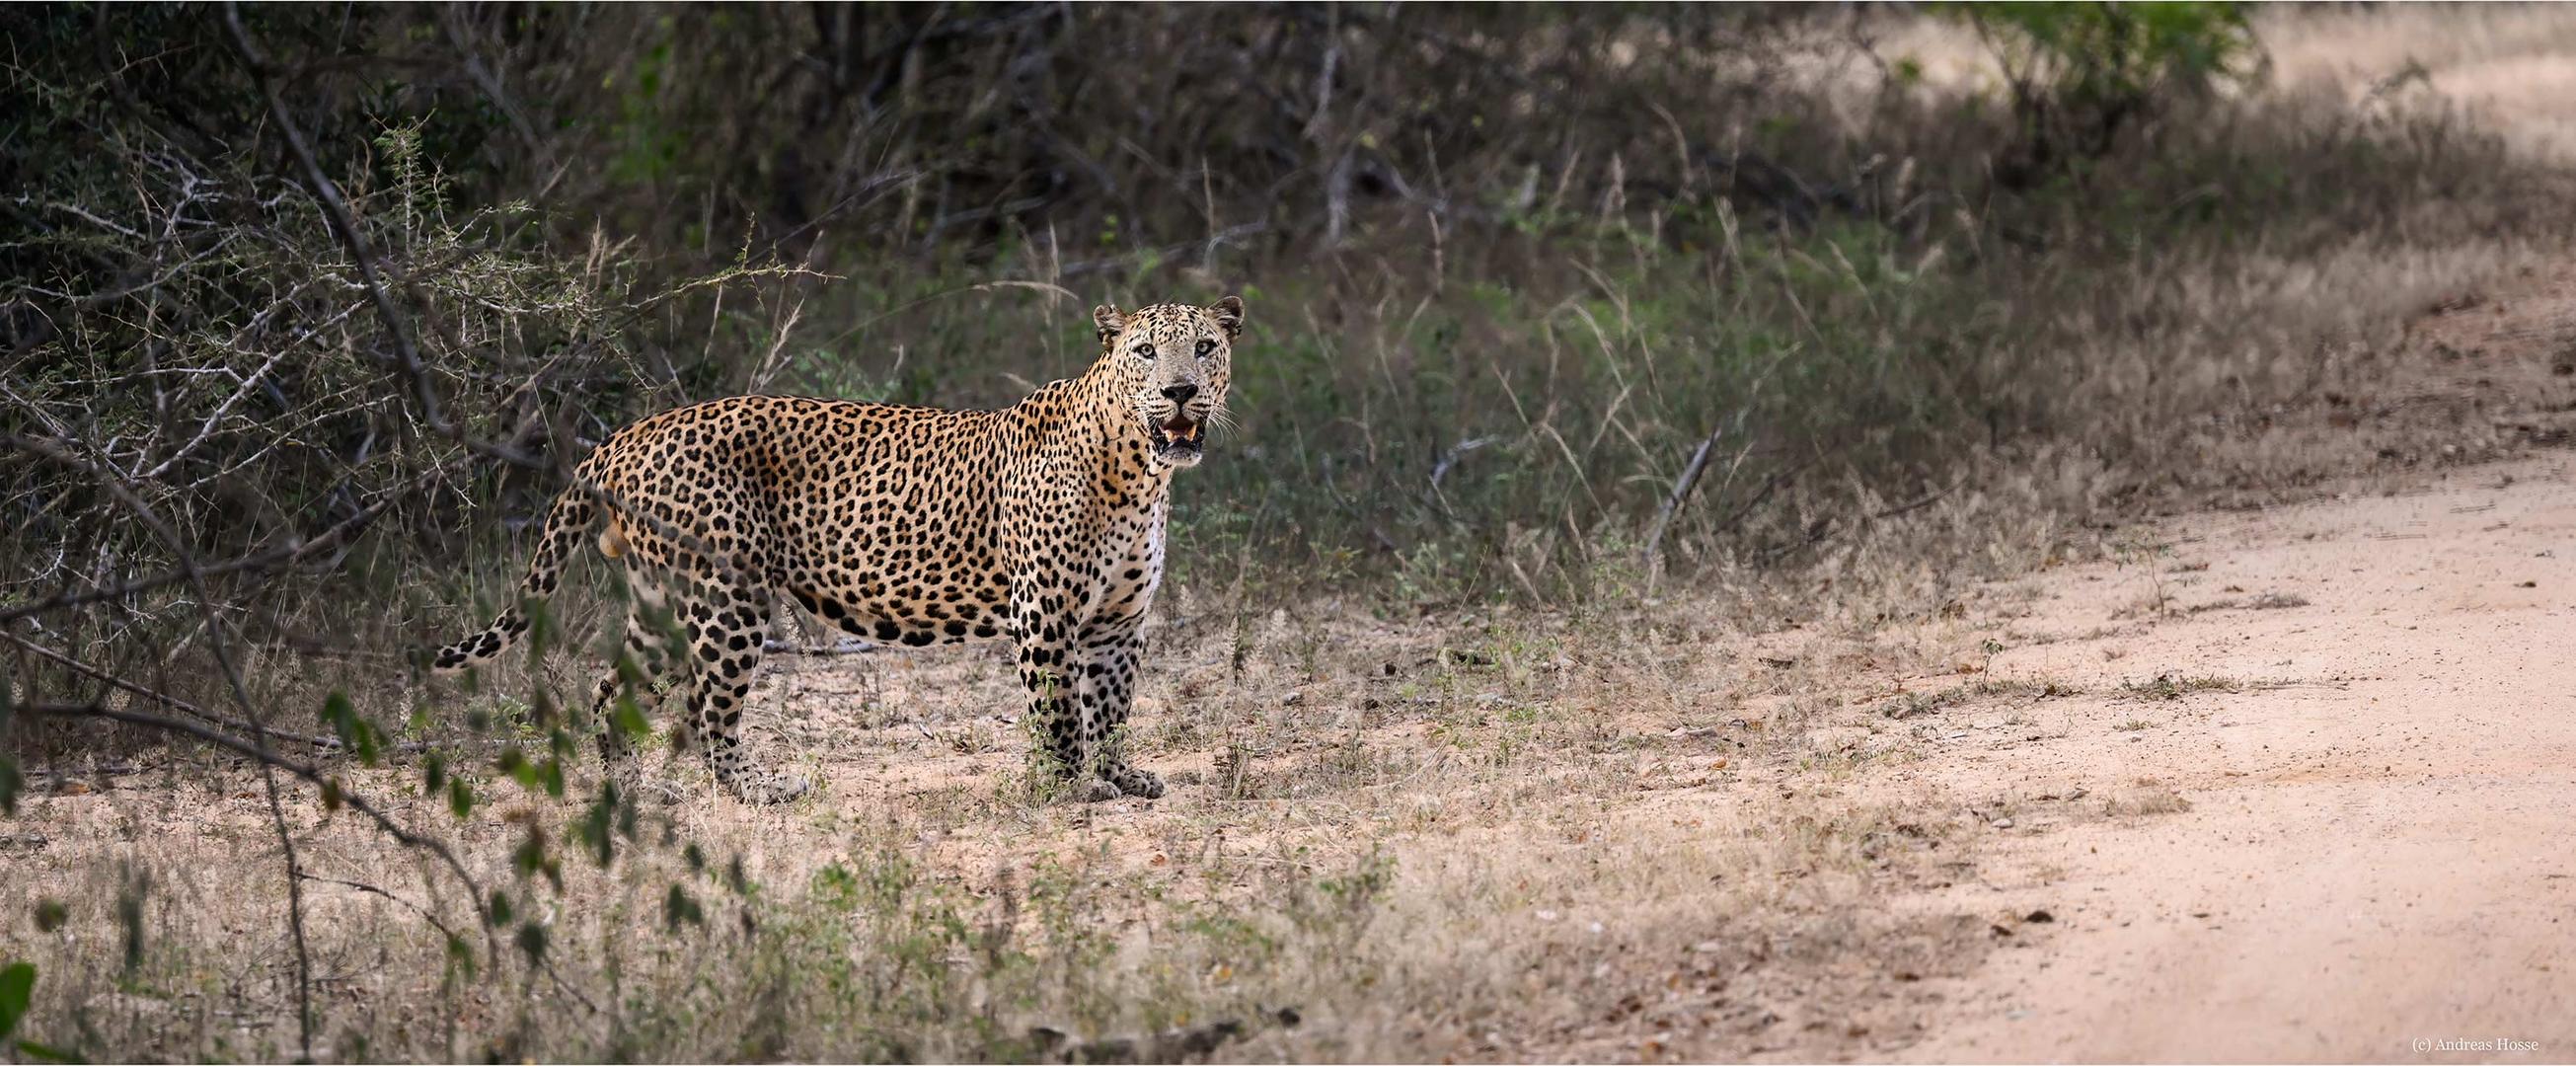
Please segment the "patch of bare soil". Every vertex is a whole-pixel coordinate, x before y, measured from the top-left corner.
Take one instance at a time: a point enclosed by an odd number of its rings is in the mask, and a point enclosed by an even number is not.
[[[1969,978],[1945,984],[1955,1006],[1906,1057],[1921,1060],[2561,1061],[2576,1053],[2576,812],[2576,669],[2560,651],[2576,621],[2576,495],[2565,456],[2456,472],[2432,490],[2168,522],[2135,561],[2061,569],[2022,584],[2023,607],[1996,610],[2004,645],[1988,677],[2078,693],[2031,703],[2010,725],[1959,712],[1929,717],[1938,751],[1911,772],[1996,814],[1979,874],[1921,902],[1999,914],[2050,915]]]
[[[2232,413],[2207,429],[2198,466],[2170,473],[2177,490],[2160,495],[2152,506],[2168,517],[2200,510],[2260,508],[2374,487],[2414,484],[2430,472],[2497,461],[2576,442],[2576,267],[2523,267],[2488,287],[2438,292],[2387,346],[2394,358],[2345,361],[2321,350],[2314,380],[2300,400]]]

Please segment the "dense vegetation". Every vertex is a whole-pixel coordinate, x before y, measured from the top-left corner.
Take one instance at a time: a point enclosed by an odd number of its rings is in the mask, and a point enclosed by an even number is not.
[[[1913,87],[1908,59],[1862,55],[1833,26],[1783,13],[1651,8],[1572,20],[1559,11],[994,7],[249,9],[234,34],[223,9],[42,7],[13,13],[6,303],[14,432],[83,440],[159,494],[189,551],[226,559],[367,515],[356,555],[453,560],[458,537],[524,517],[585,440],[660,405],[745,389],[986,405],[1080,366],[1087,305],[1247,291],[1261,332],[1234,403],[1242,428],[1184,497],[1184,578],[1251,558],[1285,563],[1262,580],[1360,584],[1407,602],[1584,595],[1635,548],[1701,441],[1724,465],[1674,513],[1670,565],[1780,556],[1853,514],[1855,491],[1897,502],[1945,487],[1962,458],[2080,438],[2114,495],[2171,483],[2171,428],[2223,406],[2278,397],[2312,377],[2301,351],[2351,317],[2330,306],[2280,306],[2261,270],[2446,228],[2530,228],[2534,204],[2492,146],[2438,113],[2336,113],[2314,101],[2220,97],[2212,88],[2254,69],[2238,23],[2076,6],[1967,11],[2011,60],[2003,104]],[[13,466],[31,591],[60,586],[82,525],[44,488],[51,463]],[[386,303],[311,188],[336,183]],[[167,561],[168,548],[128,531],[116,567]]]

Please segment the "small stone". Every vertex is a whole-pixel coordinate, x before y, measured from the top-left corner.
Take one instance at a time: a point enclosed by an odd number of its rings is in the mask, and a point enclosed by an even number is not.
[[[1281,702],[1283,706],[1297,706],[1303,702],[1304,696],[1301,691],[1291,691],[1283,696]]]
[[[2013,820],[2009,818],[1995,819],[1990,824],[1991,828],[2000,830],[2013,828],[2014,824]]]

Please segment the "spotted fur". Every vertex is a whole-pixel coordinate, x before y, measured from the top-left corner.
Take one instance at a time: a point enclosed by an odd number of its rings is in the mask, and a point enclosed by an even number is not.
[[[554,502],[515,606],[480,633],[434,653],[439,672],[461,671],[498,655],[530,627],[526,606],[555,592],[565,563],[596,524],[600,551],[626,566],[630,599],[626,651],[648,682],[676,669],[687,671],[688,718],[717,779],[749,802],[780,802],[806,791],[806,782],[758,768],[742,750],[738,723],[781,598],[842,631],[884,643],[915,646],[1009,639],[1049,763],[1069,775],[1091,774],[1123,795],[1161,796],[1160,779],[1125,762],[1119,743],[1135,690],[1140,624],[1163,574],[1171,472],[1200,460],[1208,420],[1221,416],[1244,307],[1231,295],[1211,306],[1158,305],[1127,315],[1108,305],[1093,312],[1102,352],[1082,377],[1048,384],[1012,407],[980,412],[757,395],[708,401],[648,417],[615,433],[578,467],[578,485]],[[598,681],[592,714],[598,720],[621,687],[614,669]],[[631,757],[612,727],[602,745],[613,767]]]

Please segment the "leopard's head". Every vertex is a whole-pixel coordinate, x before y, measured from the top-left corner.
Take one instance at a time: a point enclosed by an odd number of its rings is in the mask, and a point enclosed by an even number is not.
[[[1146,437],[1154,462],[1174,468],[1194,466],[1203,455],[1208,423],[1224,419],[1232,346],[1240,336],[1245,315],[1241,299],[1228,295],[1209,307],[1162,303],[1125,314],[1110,304],[1095,309],[1094,322],[1103,347],[1101,358]]]

